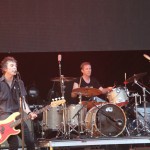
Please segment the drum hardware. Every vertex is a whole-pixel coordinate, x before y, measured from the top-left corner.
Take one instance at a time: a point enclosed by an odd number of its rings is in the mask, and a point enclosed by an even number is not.
[[[56,127],[57,127],[57,133],[56,138],[58,138],[60,134],[61,134],[63,138],[67,138],[68,134],[67,127],[67,122],[66,118],[67,112],[66,113],[67,107],[66,109],[66,104],[62,104],[62,115],[59,116],[63,118],[60,119],[63,119],[59,121],[61,121],[59,125],[58,123]],[[55,117],[55,116],[53,113],[54,117]]]
[[[86,105],[87,107],[87,103],[82,105],[82,96],[91,97],[96,96],[101,94],[101,91],[99,89],[93,88],[82,87],[74,89],[73,88],[72,93],[73,93],[77,94],[79,99],[79,105],[80,105],[82,106],[71,119],[74,119],[77,115],[78,121],[78,129],[79,137],[81,133],[84,133],[84,130],[85,124],[82,117],[83,117],[84,114],[82,114],[83,112],[82,113],[83,107],[84,109]],[[76,126],[69,125],[69,134],[73,129],[74,131]],[[71,126],[72,129],[70,129]],[[90,99],[91,101],[91,98]]]
[[[99,136],[100,136],[100,132],[97,127],[95,121],[95,117],[96,113],[92,111],[94,109],[92,108],[97,108],[98,111],[99,109],[101,106],[102,105],[95,105],[94,103],[95,107],[92,107],[88,112],[85,119],[86,131],[87,134],[90,134],[90,137]],[[90,117],[90,120],[88,120],[89,118],[87,117]],[[89,113],[90,112],[92,113]]]
[[[84,121],[87,110],[86,105],[85,103],[83,106],[82,101],[82,93],[80,93],[79,96],[79,104],[75,105],[73,104],[68,107],[68,114],[67,112],[68,119],[68,132],[69,138],[72,131],[75,131],[77,134],[78,132],[78,134],[80,138],[80,134],[84,133],[84,128],[85,126]]]
[[[142,132],[148,133],[148,134],[150,133],[150,129],[148,128],[150,128],[148,124],[148,121],[146,107],[147,107],[146,104],[147,103],[146,98],[146,91],[149,95],[150,93],[146,88],[149,88],[147,87],[143,84],[138,81],[137,80],[141,78],[145,75],[147,74],[145,73],[139,73],[141,74],[136,74],[125,81],[127,81],[129,83],[134,82],[134,84],[138,85],[142,90],[143,94],[143,98],[144,110],[144,120],[142,120],[138,117],[140,117],[140,114],[137,109],[137,105],[138,105],[137,101],[137,97],[140,97],[140,104],[141,102],[141,96],[137,94],[134,94],[135,100],[135,110],[136,116],[135,120],[132,121],[132,124],[135,124],[136,124],[136,125],[132,131],[133,133],[136,130],[138,134],[138,135]],[[131,125],[131,126],[132,127],[134,125]]]
[[[135,74],[131,77],[124,81],[124,83],[129,84],[127,83],[135,82],[135,79],[137,81],[138,80],[147,74],[147,72],[145,72],[143,73]]]
[[[42,128],[40,129],[42,129],[41,132],[41,138],[39,139],[46,139],[44,137],[45,133],[44,130],[44,126],[46,126],[46,124],[47,123],[43,122],[40,124]]]
[[[62,57],[59,53],[58,58],[59,72],[59,77],[57,78],[58,80],[57,81],[61,82],[60,83],[60,87],[62,96],[64,99],[65,88],[65,84],[64,86],[65,79],[63,74],[62,76],[61,67],[61,61]],[[63,131],[61,127],[60,129],[59,132],[60,130],[63,135],[65,139],[67,135],[66,122],[66,103],[62,105],[63,109],[63,119],[62,123],[63,127]],[[52,80],[55,81],[56,81],[56,80]]]
[[[78,130],[79,135],[83,133],[84,133],[84,126],[85,128],[84,119],[86,119],[82,117],[85,115],[85,110],[82,109],[87,109],[86,106],[88,102],[86,104],[82,105],[82,101],[80,101],[79,104],[81,107],[72,118],[73,120],[76,116],[78,119],[78,124],[79,122],[78,127],[79,125]],[[84,114],[83,115],[83,113],[84,113]]]
[[[146,88],[146,86],[135,79],[134,78],[134,83],[140,87],[141,89],[142,87],[143,95],[144,111],[144,123],[145,131],[147,131],[148,125],[147,123],[148,121],[146,109],[147,105],[146,107],[147,100],[146,102],[146,91],[149,95],[150,93]]]
[[[137,109],[138,105],[138,104],[137,100],[138,96],[141,104],[141,96],[137,93],[133,94],[133,95],[135,99],[135,117],[136,119],[132,121],[136,123],[136,127],[134,128],[134,132],[136,129],[137,133],[140,133],[141,129],[140,128],[140,123],[138,111]],[[132,130],[131,132],[133,132]]]

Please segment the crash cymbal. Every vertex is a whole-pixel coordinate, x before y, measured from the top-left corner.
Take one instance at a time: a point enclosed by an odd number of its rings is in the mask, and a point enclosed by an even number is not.
[[[147,72],[142,73],[136,74],[135,74],[131,77],[129,78],[125,81],[123,82],[127,84],[128,83],[134,82],[134,80],[138,80],[147,74]]]
[[[80,94],[84,96],[89,97],[100,95],[102,93],[99,89],[93,88],[88,88],[80,87],[82,88],[77,88],[72,90],[72,92],[78,94],[76,95],[80,95]]]
[[[62,80],[66,82],[72,81],[76,79],[77,78],[69,77],[54,77],[56,78],[52,78],[51,81],[60,82]]]

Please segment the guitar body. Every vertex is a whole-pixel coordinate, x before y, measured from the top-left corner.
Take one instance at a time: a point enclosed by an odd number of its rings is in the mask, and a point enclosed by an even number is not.
[[[16,135],[20,133],[20,132],[19,128],[17,131],[14,127],[11,127],[11,125],[14,121],[15,123],[15,118],[21,114],[18,112],[16,112],[11,115],[6,119],[2,121],[0,121],[0,144],[1,144],[7,140],[10,135]]]
[[[20,133],[20,132],[19,128],[17,131],[15,128],[16,126],[20,124],[22,120],[20,119],[16,120],[15,118],[21,114],[18,112],[16,112],[14,113],[7,118],[7,119],[0,121],[0,144],[1,144],[6,141],[9,137],[9,136],[14,135],[16,135]],[[61,100],[51,102],[51,107],[55,107],[61,104],[63,104],[67,101],[63,99]],[[47,106],[36,112],[33,112],[37,114],[38,114],[48,109],[49,109],[49,105],[47,105]],[[25,121],[29,119],[31,119],[30,116],[25,117],[27,118],[23,118],[23,121]]]

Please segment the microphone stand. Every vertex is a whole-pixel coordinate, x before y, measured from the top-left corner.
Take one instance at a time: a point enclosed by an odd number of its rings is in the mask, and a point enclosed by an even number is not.
[[[22,140],[22,150],[24,150],[24,118],[23,107],[23,103],[25,99],[25,97],[23,95],[21,87],[20,80],[22,78],[18,77],[20,76],[19,72],[17,72],[17,80],[19,87],[20,94],[19,92],[20,96],[20,104],[21,118],[21,126]],[[25,108],[25,105],[24,106]]]
[[[64,75],[61,75],[61,62],[62,61],[58,60],[59,66],[59,70],[60,82],[60,86],[61,90],[62,98],[64,98],[64,92],[65,94],[64,87]],[[63,104],[63,131],[64,129],[63,133],[64,131],[64,136],[66,136],[66,117],[65,119],[66,115],[66,104]]]

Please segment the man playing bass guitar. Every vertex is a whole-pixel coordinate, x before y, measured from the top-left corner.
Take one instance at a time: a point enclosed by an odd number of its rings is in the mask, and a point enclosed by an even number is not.
[[[17,72],[17,62],[15,58],[13,57],[7,56],[9,57],[5,57],[1,62],[1,69],[3,74],[1,78],[0,79],[0,120],[4,120],[6,119],[6,123],[8,122],[7,120],[8,116],[10,120],[11,119],[11,115],[16,112],[19,112],[20,110],[20,97],[24,97],[23,104],[23,109],[29,116],[30,114],[30,118],[33,119],[37,117],[37,114],[33,113],[29,108],[25,100],[26,95],[27,95],[24,85],[23,81],[20,79],[17,80],[16,76]],[[24,127],[24,139],[27,149],[28,150],[34,150],[35,148],[33,137],[31,135],[29,131],[29,129],[26,123],[24,122],[23,121]],[[11,134],[10,135],[7,140],[9,145],[9,150],[17,150],[19,146],[18,137],[16,136],[22,137],[20,131],[20,133],[15,135],[10,133],[7,134]],[[4,133],[4,127],[2,126],[0,126],[0,140],[1,140]],[[21,129],[21,125],[19,125],[15,128],[17,129]],[[9,132],[8,130],[5,132]],[[5,121],[3,122],[4,124],[5,122]]]

